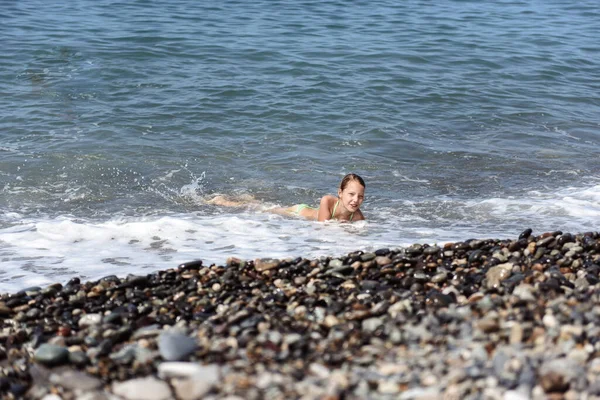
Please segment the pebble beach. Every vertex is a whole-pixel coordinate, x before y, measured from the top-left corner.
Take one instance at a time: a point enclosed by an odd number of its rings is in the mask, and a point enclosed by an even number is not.
[[[3,398],[103,400],[108,399],[366,399],[600,399],[600,311],[599,300],[600,233],[548,232],[536,235],[529,229],[510,239],[473,239],[441,245],[415,244],[407,247],[370,252],[356,251],[341,257],[243,260],[231,257],[222,265],[205,265],[198,260],[146,275],[110,276],[84,283],[77,278],[43,287],[33,287],[0,296],[0,389]]]

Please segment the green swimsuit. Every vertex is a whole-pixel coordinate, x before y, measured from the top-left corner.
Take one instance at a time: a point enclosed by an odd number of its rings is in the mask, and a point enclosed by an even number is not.
[[[306,204],[298,204],[296,208],[295,213],[298,215],[300,215],[301,210],[305,209],[318,210],[318,208],[313,208]],[[337,207],[339,203],[339,199],[334,206],[331,217],[329,218],[333,219]],[[350,221],[352,221],[354,213],[351,213],[349,220]]]

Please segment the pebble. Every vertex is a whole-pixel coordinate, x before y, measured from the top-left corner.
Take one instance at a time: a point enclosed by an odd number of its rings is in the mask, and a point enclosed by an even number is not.
[[[90,283],[72,278],[71,282],[0,295],[0,390],[13,398],[27,397],[38,400],[56,395],[74,400],[106,400],[144,398],[210,399],[243,398],[362,398],[385,399],[489,398],[494,399],[592,398],[600,394],[600,364],[598,360],[600,327],[600,235],[595,232],[576,234],[550,232],[537,235],[526,229],[519,239],[483,239],[437,245],[417,244],[401,249],[381,249],[313,260],[260,258],[252,261],[230,258],[225,265],[205,265],[197,260],[168,270],[123,278],[111,276]]]
[[[98,389],[103,385],[101,380],[88,374],[72,370],[67,370],[60,373],[54,373],[50,375],[49,380],[52,384],[61,386],[65,389],[79,391],[89,391]]]
[[[203,398],[211,391],[214,382],[208,382],[203,380],[191,379],[193,378],[185,379],[178,378],[176,379],[172,379],[170,382],[174,390],[177,399],[182,400],[194,400]]]
[[[362,329],[367,332],[371,333],[383,325],[383,323],[382,319],[378,318],[369,318],[362,321]]]
[[[167,361],[179,361],[184,359],[196,350],[197,346],[197,342],[188,336],[174,330],[162,332],[158,339],[158,348],[163,359]]]
[[[82,316],[79,320],[78,324],[80,328],[83,328],[91,326],[100,324],[102,321],[102,315],[100,314],[87,314]]]
[[[48,344],[43,344],[34,352],[34,360],[44,365],[49,366],[55,366],[67,363],[69,360],[69,351],[65,347]]]
[[[396,394],[400,392],[400,388],[398,383],[394,381],[383,381],[378,384],[378,390],[380,393],[387,394]]]
[[[499,287],[500,283],[511,275],[513,267],[513,263],[504,263],[506,264],[501,264],[490,268],[486,274],[487,283],[487,287],[491,289],[491,288],[495,288]]]
[[[168,400],[173,398],[172,394],[168,384],[153,377],[142,378],[134,379],[123,382],[115,382],[112,386],[112,392],[116,395],[128,400]]]
[[[190,362],[163,362],[158,367],[158,376],[164,379],[169,378],[192,378],[209,382],[216,382],[219,378],[219,367],[215,365],[202,365]]]
[[[273,269],[278,267],[279,265],[279,260],[275,259],[256,259],[254,263],[255,267],[257,271],[261,272]]]

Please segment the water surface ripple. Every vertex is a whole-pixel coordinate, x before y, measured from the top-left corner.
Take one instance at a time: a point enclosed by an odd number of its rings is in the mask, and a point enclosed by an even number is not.
[[[233,253],[249,257],[261,253],[261,244],[222,225],[251,223],[278,255],[311,250],[315,255],[419,240],[440,241],[470,235],[516,235],[521,228],[586,230],[598,227],[600,96],[600,39],[597,27],[600,10],[593,1],[502,1],[487,3],[466,0],[341,2],[277,1],[169,2],[85,0],[57,4],[35,0],[26,2],[4,2],[0,15],[0,164],[0,249],[6,248],[3,259],[14,271],[28,267],[25,278],[49,262],[42,250],[29,249],[17,240],[39,240],[47,229],[78,230],[71,241],[91,241],[91,247],[107,246],[111,239],[93,241],[95,229],[107,229],[114,236],[124,229],[124,250],[132,260],[130,269],[175,262],[184,257],[221,257]],[[315,203],[321,194],[333,192],[341,177],[351,170],[363,175],[368,184],[364,210],[372,224],[357,232],[339,231],[346,243],[312,242],[316,226],[239,210],[226,210],[204,205],[201,198],[213,193],[250,194],[270,204]],[[183,241],[156,259],[151,237],[141,239],[129,231],[146,222],[154,229],[171,222],[182,229],[169,231],[184,238],[188,231],[206,231],[219,237],[193,244],[202,254],[184,251]],[[89,260],[62,239],[55,237],[38,248],[65,248],[54,262],[63,267],[68,257],[94,265],[115,257]],[[131,241],[148,241],[147,246],[131,251]]]

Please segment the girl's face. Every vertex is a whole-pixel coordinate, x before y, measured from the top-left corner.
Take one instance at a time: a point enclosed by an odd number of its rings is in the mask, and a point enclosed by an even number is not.
[[[348,182],[346,186],[343,190],[339,189],[338,194],[342,204],[348,211],[352,213],[357,211],[360,207],[364,200],[364,193],[365,189],[357,180],[353,180]]]

